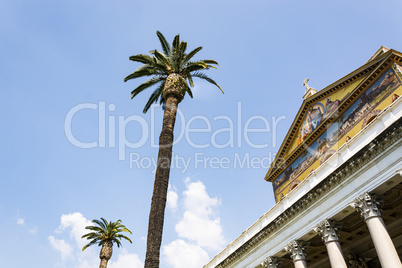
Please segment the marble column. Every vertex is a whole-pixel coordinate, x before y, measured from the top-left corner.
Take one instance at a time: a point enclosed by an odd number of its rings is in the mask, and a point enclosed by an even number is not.
[[[314,231],[318,232],[324,242],[326,246],[330,262],[332,268],[347,268],[346,262],[343,256],[339,240],[339,236],[335,222],[330,220],[325,220],[319,224],[314,228]]]
[[[298,240],[294,240],[285,247],[285,250],[290,254],[294,264],[295,268],[307,268],[305,249],[307,247],[307,243],[304,241]]]
[[[386,229],[385,225],[383,221],[379,207],[378,208],[379,202],[371,194],[365,193],[349,205],[356,209],[356,211],[360,213],[362,217],[365,221],[368,227],[376,251],[381,264],[382,268],[402,268],[402,265],[394,245]]]
[[[261,266],[265,268],[279,268],[281,263],[281,260],[278,258],[277,257],[269,256],[261,263]]]

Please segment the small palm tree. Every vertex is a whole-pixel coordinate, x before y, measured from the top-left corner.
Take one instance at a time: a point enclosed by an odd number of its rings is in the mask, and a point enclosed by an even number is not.
[[[93,231],[82,236],[82,238],[86,238],[91,241],[81,249],[83,251],[90,246],[97,244],[102,247],[100,253],[100,257],[101,261],[100,264],[100,268],[106,268],[107,264],[110,259],[112,255],[113,249],[113,243],[116,243],[118,247],[122,246],[120,240],[123,238],[127,240],[131,243],[133,242],[126,236],[119,233],[126,232],[132,235],[132,232],[123,225],[121,223],[121,219],[116,222],[109,222],[103,218],[101,218],[101,221],[95,219],[91,222],[99,226],[87,226],[84,228]]]
[[[192,98],[193,95],[190,87],[194,87],[193,78],[196,77],[202,79],[216,86],[223,92],[219,85],[201,71],[216,67],[213,65],[220,66],[215,60],[207,60],[191,61],[194,55],[200,51],[202,47],[197,48],[186,54],[187,43],[180,40],[179,35],[176,35],[171,46],[164,37],[158,30],[157,35],[161,44],[163,52],[156,50],[150,51],[150,55],[141,54],[132,56],[128,59],[144,64],[124,79],[125,82],[131,79],[143,77],[150,77],[150,79],[136,87],[131,93],[131,98],[133,98],[146,89],[153,86],[157,86],[151,95],[143,110],[144,114],[148,111],[152,104],[159,102],[164,108],[164,112],[162,130],[159,139],[159,150],[149,219],[145,268],[152,268],[159,267],[159,260],[164,220],[164,215],[167,197],[167,193],[172,155],[173,133],[178,105],[183,99],[186,93]]]

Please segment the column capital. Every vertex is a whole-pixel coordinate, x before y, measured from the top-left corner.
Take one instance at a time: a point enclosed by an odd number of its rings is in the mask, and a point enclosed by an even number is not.
[[[338,232],[339,224],[336,222],[332,220],[326,219],[315,227],[312,229],[317,232],[325,243],[336,241],[339,241],[339,236]]]
[[[267,268],[279,268],[279,267],[281,263],[282,262],[280,258],[271,256],[268,256],[266,259],[265,258],[261,264],[262,267]]]
[[[348,252],[347,255],[349,267],[352,268],[368,267],[366,262],[371,260],[373,258],[361,258],[350,252]]]
[[[291,257],[294,262],[300,260],[305,260],[306,258],[305,250],[308,244],[307,242],[299,240],[294,240],[286,246],[284,248],[291,256]]]
[[[365,221],[370,218],[375,217],[381,217],[381,212],[379,207],[380,201],[379,203],[380,199],[379,197],[374,197],[373,195],[366,192],[361,196],[356,198],[355,201],[350,203],[349,205],[354,208],[355,208],[357,212],[359,212]]]

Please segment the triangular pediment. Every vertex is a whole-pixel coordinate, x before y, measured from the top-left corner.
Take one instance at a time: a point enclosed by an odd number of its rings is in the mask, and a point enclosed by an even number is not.
[[[339,130],[335,131],[328,131],[329,128],[334,128],[334,124],[340,120],[343,122],[349,118],[342,118],[349,115],[344,112],[357,102],[364,103],[358,98],[364,98],[368,99],[372,94],[365,97],[365,91],[369,90],[380,77],[386,82],[393,83],[390,77],[399,81],[396,77],[396,71],[386,73],[386,69],[392,68],[392,63],[396,58],[401,59],[401,54],[393,50],[388,50],[384,53],[380,53],[382,47],[372,56],[371,60],[353,72],[349,74],[304,100],[269,170],[265,178],[268,181],[276,183],[276,179],[281,176],[286,177],[287,175],[295,177],[301,174],[293,172],[296,168],[305,171],[304,175],[308,172],[307,168],[313,170],[309,162],[307,165],[305,160],[314,161],[318,159],[307,159],[313,156],[310,154],[311,149],[324,153],[324,151],[332,146],[331,142],[335,140],[334,135],[340,135]],[[331,132],[331,136],[322,137],[326,132]],[[342,141],[348,137],[342,134]],[[365,111],[369,111],[369,107],[364,107]]]
[[[366,73],[354,79],[349,79],[347,83],[343,83],[332,92],[328,92],[328,94],[320,94],[321,96],[314,98],[314,102],[303,102],[298,114],[299,115],[296,119],[297,124],[293,126],[292,132],[295,133],[288,141],[288,145],[284,146],[283,157],[286,158],[292,154],[294,150],[306,140],[321,124],[326,119],[334,115],[338,110],[339,105],[347,99],[352,91],[370,74]]]
[[[367,63],[384,54],[390,50],[390,49],[384,46],[381,46],[369,59],[366,63]]]

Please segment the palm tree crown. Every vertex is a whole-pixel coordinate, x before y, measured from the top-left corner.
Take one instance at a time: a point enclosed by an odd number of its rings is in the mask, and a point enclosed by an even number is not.
[[[145,114],[152,104],[159,102],[163,107],[166,102],[166,96],[164,96],[165,83],[169,75],[176,74],[182,79],[180,86],[183,91],[182,94],[188,93],[191,98],[193,97],[191,87],[194,87],[193,77],[197,77],[203,79],[217,86],[223,92],[221,88],[215,81],[200,71],[211,68],[216,68],[214,65],[220,66],[215,60],[205,60],[191,61],[192,57],[203,48],[199,47],[186,54],[187,42],[180,41],[179,35],[175,36],[171,46],[169,44],[161,33],[157,30],[157,35],[161,44],[163,52],[156,50],[149,51],[151,55],[140,54],[132,56],[129,59],[135,62],[143,63],[143,65],[124,79],[125,82],[131,79],[142,77],[152,77],[140,85],[131,92],[131,99],[144,90],[152,86],[158,86],[151,95],[143,110]]]
[[[116,222],[109,222],[103,218],[101,218],[101,221],[96,219],[92,221],[94,223],[99,226],[87,226],[84,228],[93,231],[82,236],[82,238],[86,238],[91,241],[81,249],[83,251],[90,246],[97,244],[101,246],[107,242],[116,243],[119,248],[121,245],[121,241],[122,237],[131,243],[133,242],[126,236],[119,233],[126,232],[132,235],[132,232],[123,225],[121,223],[121,219]]]

